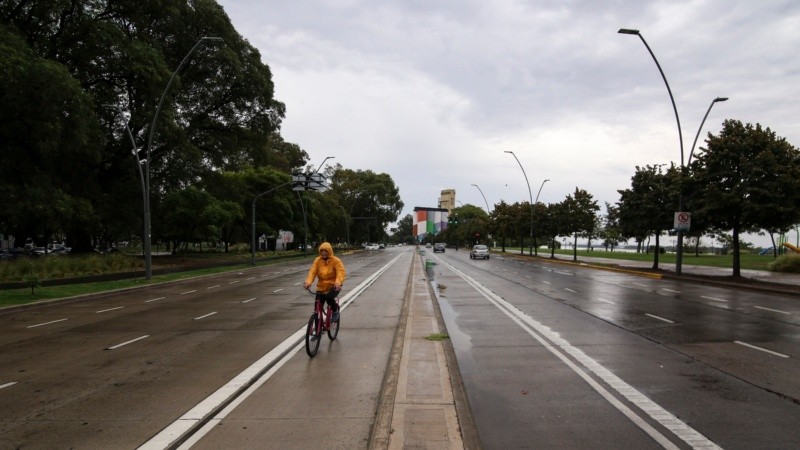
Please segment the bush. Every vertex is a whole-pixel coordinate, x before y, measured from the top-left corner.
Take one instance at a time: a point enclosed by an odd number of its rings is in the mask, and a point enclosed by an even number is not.
[[[777,258],[773,261],[768,264],[768,270],[775,272],[796,273],[800,273],[800,255],[784,255]]]

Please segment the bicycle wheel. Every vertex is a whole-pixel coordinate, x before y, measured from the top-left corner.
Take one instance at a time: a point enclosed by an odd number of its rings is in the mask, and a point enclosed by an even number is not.
[[[305,338],[305,345],[307,354],[311,357],[315,356],[318,350],[321,336],[318,332],[318,321],[317,314],[315,313],[311,315],[311,316],[308,322],[306,335]]]
[[[341,319],[341,310],[340,308],[339,315],[339,320],[335,322],[331,321],[330,326],[327,332],[328,336],[331,340],[335,340],[337,337],[339,330]]]

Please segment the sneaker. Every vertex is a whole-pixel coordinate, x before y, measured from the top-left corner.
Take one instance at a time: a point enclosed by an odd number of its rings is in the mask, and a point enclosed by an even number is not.
[[[310,341],[312,341],[312,342],[317,340],[318,338],[318,336],[317,335],[313,335],[312,337],[311,335]]]
[[[339,320],[339,311],[334,311],[331,320],[334,322],[338,322]]]

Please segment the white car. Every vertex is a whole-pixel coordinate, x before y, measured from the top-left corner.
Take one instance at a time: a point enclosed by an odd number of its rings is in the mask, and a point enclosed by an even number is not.
[[[365,246],[365,250],[371,251],[372,250],[377,250],[379,249],[379,245],[377,244],[368,244]]]
[[[470,259],[489,259],[490,255],[488,247],[484,245],[479,244],[474,246],[470,253]]]

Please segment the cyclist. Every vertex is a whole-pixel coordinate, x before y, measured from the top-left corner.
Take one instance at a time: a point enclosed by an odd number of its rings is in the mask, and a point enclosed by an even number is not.
[[[341,260],[333,254],[333,249],[330,243],[324,241],[319,247],[319,256],[315,259],[310,268],[303,287],[308,289],[311,285],[316,277],[318,281],[316,289],[318,298],[327,303],[333,310],[332,321],[339,321],[339,307],[335,300],[342,286],[346,276],[345,268]]]

